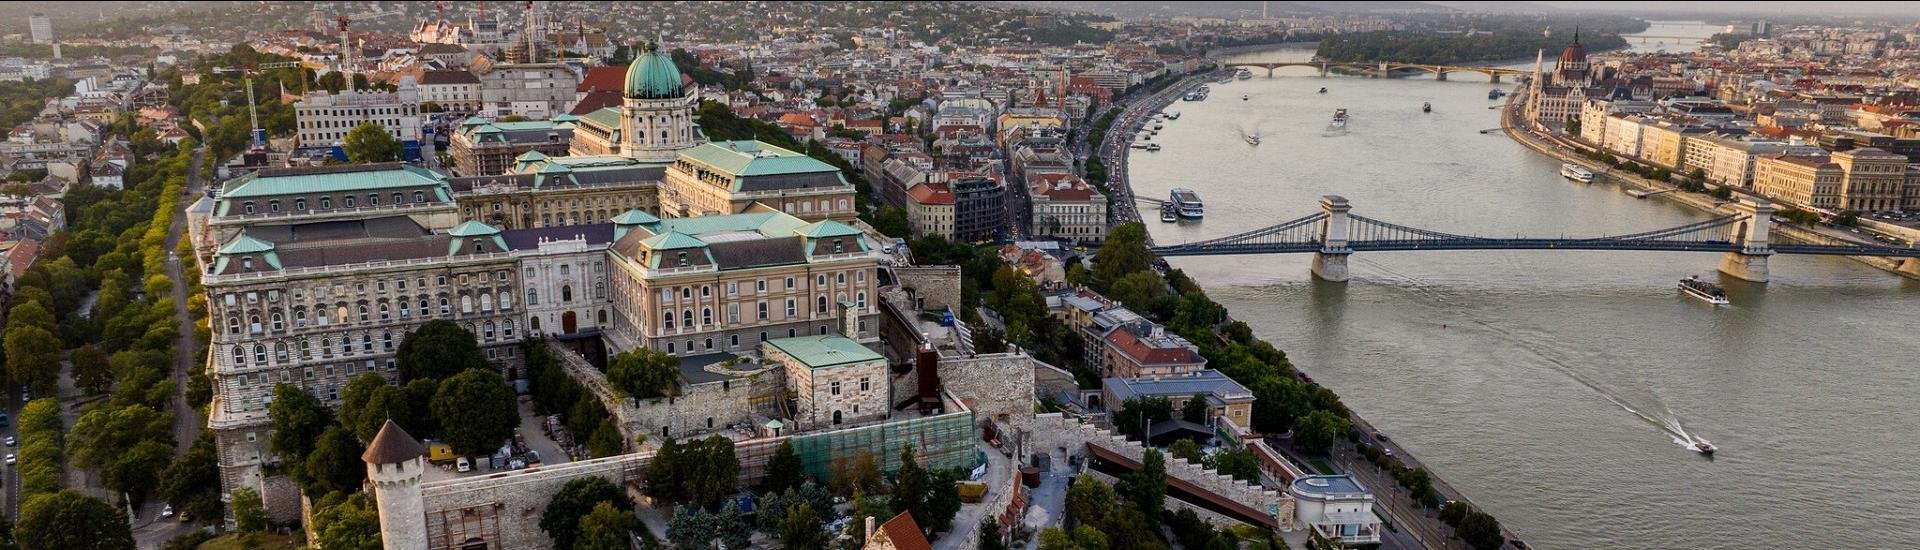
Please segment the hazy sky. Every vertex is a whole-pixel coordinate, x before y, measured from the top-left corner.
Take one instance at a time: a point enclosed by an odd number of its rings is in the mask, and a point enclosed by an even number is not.
[[[1857,1],[1835,2],[1826,1],[1766,2],[1742,1],[1534,1],[1530,3],[1571,10],[1635,12],[1645,13],[1660,12],[1770,13],[1818,15],[1836,14],[1855,15],[1893,15],[1920,18],[1920,2],[1908,1]],[[1442,0],[1436,4],[1448,4]]]

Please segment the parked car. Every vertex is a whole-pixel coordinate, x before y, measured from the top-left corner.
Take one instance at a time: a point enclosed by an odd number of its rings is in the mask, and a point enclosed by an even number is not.
[[[17,460],[15,454],[10,453],[6,455],[4,460],[6,464],[10,466],[15,464]]]
[[[13,447],[17,445],[16,437],[12,436],[7,436],[4,440],[5,446],[9,447]]]
[[[463,473],[469,472],[473,470],[473,466],[470,460],[466,457],[459,457],[456,462],[456,468],[458,472]]]
[[[174,517],[174,512],[173,507],[169,504],[164,506],[161,512],[161,517]]]

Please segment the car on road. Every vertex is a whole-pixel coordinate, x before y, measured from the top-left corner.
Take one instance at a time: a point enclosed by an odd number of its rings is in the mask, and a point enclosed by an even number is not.
[[[456,470],[461,473],[469,472],[473,470],[473,466],[470,460],[465,457],[459,457],[456,462]]]
[[[173,507],[169,504],[164,506],[161,512],[161,517],[174,517],[174,512]]]
[[[13,447],[17,445],[17,440],[15,436],[8,436],[4,438],[4,442],[5,446],[9,447]]]
[[[4,460],[6,464],[10,466],[15,464],[17,460],[15,454],[10,453],[6,455]]]
[[[1385,441],[1389,440],[1388,436],[1383,433],[1375,430],[1372,434],[1374,438],[1375,438],[1381,441]]]

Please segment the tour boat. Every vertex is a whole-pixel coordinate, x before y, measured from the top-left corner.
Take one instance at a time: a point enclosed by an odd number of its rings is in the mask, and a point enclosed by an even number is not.
[[[1178,215],[1175,207],[1171,204],[1166,204],[1161,209],[1160,218],[1162,222],[1172,223],[1178,221]]]
[[[1130,146],[1134,149],[1140,149],[1144,150],[1155,144],[1134,143]]]
[[[1583,183],[1589,183],[1593,182],[1595,176],[1592,172],[1578,165],[1568,163],[1563,165],[1560,171],[1560,175],[1567,179]]]
[[[1494,88],[1489,91],[1487,98],[1491,100],[1496,100],[1505,95],[1504,91],[1498,88]]]
[[[1250,71],[1245,69],[1240,69],[1236,74],[1236,78],[1240,80],[1244,80],[1251,79],[1253,75]]]
[[[1346,127],[1348,120],[1347,110],[1343,108],[1337,109],[1328,127],[1331,130],[1341,130]]]
[[[1161,150],[1162,146],[1158,144],[1148,144],[1146,150],[1150,152],[1156,152]]]
[[[1318,91],[1319,94],[1326,94],[1328,91],[1328,89],[1324,87],[1320,87]]]
[[[1194,219],[1204,218],[1204,206],[1196,192],[1187,188],[1175,188],[1170,191],[1170,204],[1176,208],[1180,217]]]
[[[1257,132],[1250,135],[1245,136],[1245,140],[1251,145],[1259,145],[1262,140]]]
[[[1177,111],[1168,111],[1165,113],[1167,120],[1176,120],[1180,117],[1180,113]]]
[[[1702,439],[1697,441],[1693,444],[1693,450],[1703,455],[1711,457],[1717,451],[1717,447],[1707,440]]]
[[[1422,109],[1424,113],[1430,113],[1432,110],[1430,102],[1424,102]]]
[[[1723,288],[1718,285],[1701,280],[1696,276],[1690,276],[1679,281],[1679,288],[1688,295],[1715,305],[1726,305],[1730,303]]]

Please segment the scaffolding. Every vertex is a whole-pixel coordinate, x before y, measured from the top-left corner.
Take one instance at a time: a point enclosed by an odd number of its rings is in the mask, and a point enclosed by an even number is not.
[[[891,472],[900,467],[901,450],[910,444],[921,466],[930,469],[974,469],[980,462],[973,441],[975,414],[943,391],[943,400],[950,412],[914,418],[895,418],[870,425],[823,432],[795,435],[791,440],[808,473],[819,479],[830,479],[833,460],[842,457],[853,457],[863,450],[870,452],[882,470]]]

